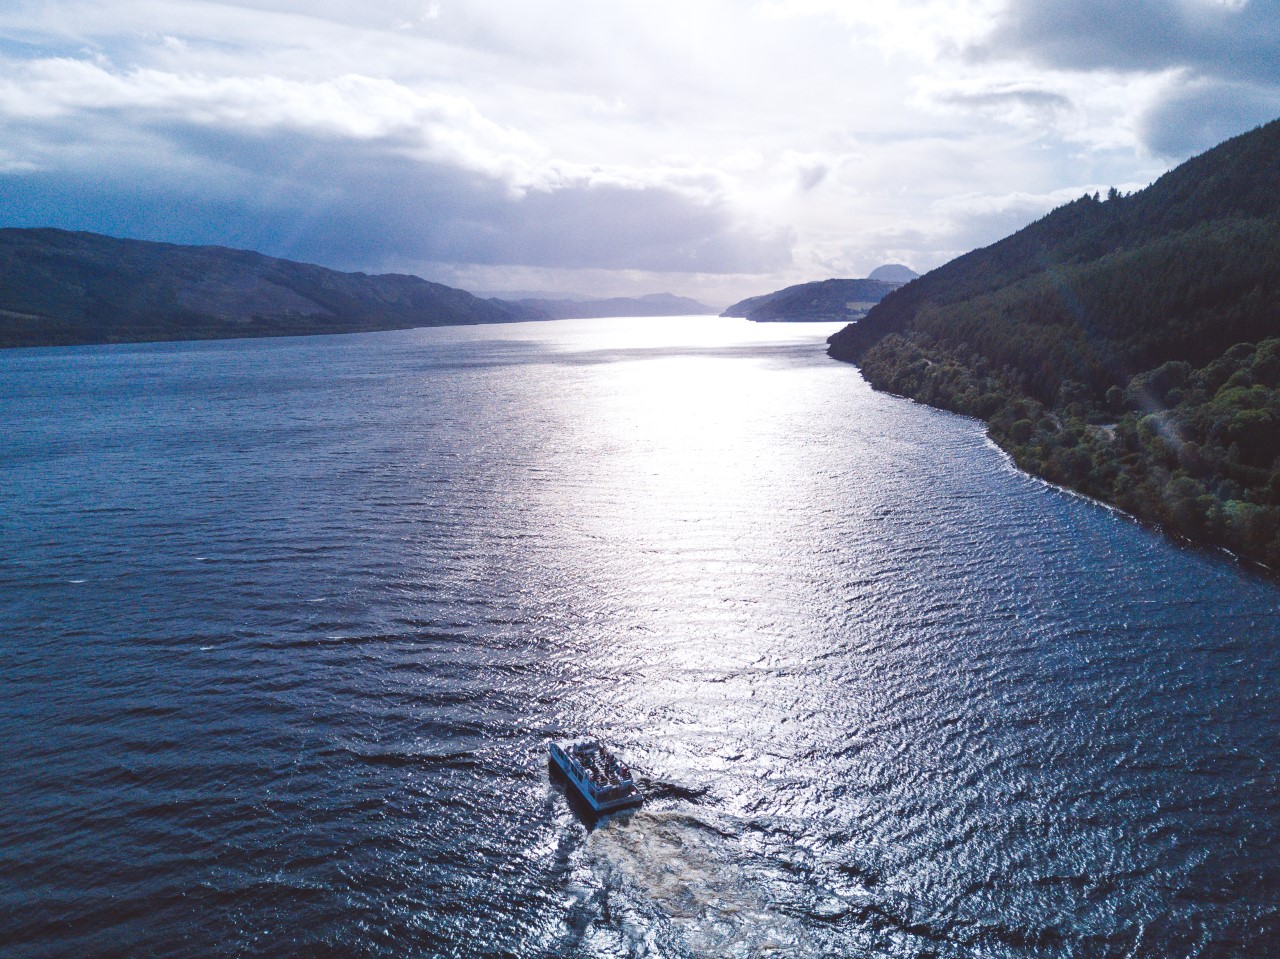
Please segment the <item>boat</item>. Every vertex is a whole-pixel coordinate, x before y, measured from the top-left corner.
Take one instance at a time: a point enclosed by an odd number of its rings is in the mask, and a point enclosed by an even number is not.
[[[643,803],[643,795],[635,784],[628,766],[596,739],[584,739],[570,742],[551,742],[548,748],[551,759],[595,813],[601,814]]]

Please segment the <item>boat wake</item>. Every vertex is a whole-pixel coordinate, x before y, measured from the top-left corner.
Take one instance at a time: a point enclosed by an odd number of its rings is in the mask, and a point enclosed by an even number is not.
[[[753,848],[757,838],[751,831],[681,811],[641,809],[626,824],[608,825],[594,831],[588,839],[588,858],[602,885],[655,919],[674,941],[665,944],[698,956],[777,955],[815,955],[823,952],[809,920],[809,912],[796,898],[812,895],[785,877],[781,866],[764,865]]]

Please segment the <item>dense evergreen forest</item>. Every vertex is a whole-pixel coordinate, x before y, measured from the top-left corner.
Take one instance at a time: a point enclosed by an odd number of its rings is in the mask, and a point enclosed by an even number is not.
[[[1085,195],[993,246],[965,255],[888,295],[866,318],[831,337],[830,354],[859,364],[872,385],[988,421],[992,437],[1025,469],[1112,503],[1165,528],[1280,569],[1280,124],[1279,120],[1231,140],[1187,162],[1136,194]]]

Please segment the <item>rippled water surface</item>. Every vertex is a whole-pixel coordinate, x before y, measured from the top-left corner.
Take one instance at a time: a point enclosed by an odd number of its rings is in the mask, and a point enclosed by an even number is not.
[[[1280,951],[1280,590],[1220,557],[1176,547],[1111,512],[1016,473],[973,423],[869,390],[854,369],[822,355],[827,328],[698,318],[567,322],[320,338],[0,352],[0,938],[5,956],[827,956],[953,957],[1266,956]],[[610,740],[638,771],[650,799],[642,809],[589,825],[547,773],[546,741],[587,730]]]

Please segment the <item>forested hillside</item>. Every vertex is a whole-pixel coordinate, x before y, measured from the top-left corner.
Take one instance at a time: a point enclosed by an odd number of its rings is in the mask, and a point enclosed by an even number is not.
[[[888,294],[899,287],[900,283],[874,279],[827,279],[788,287],[782,290],[744,300],[731,306],[720,315],[728,317],[738,317],[763,322],[846,321],[862,317]]]
[[[216,247],[179,246],[50,229],[4,229],[0,231],[0,347],[30,346],[355,332],[437,325],[506,322],[517,318],[501,308],[465,292],[408,275],[345,273],[250,252]]]
[[[661,293],[630,297],[575,299],[524,298],[512,300],[496,298],[489,300],[518,318],[527,320],[620,317],[688,316],[711,314],[713,310],[696,300],[667,293]]]
[[[1085,196],[993,246],[963,256],[888,295],[865,319],[830,338],[830,354],[859,364],[872,385],[989,421],[992,436],[1029,470],[1119,505],[1146,519],[1198,540],[1220,544],[1258,561],[1280,565],[1280,319],[1280,121],[1222,144],[1172,171],[1134,195]]]

